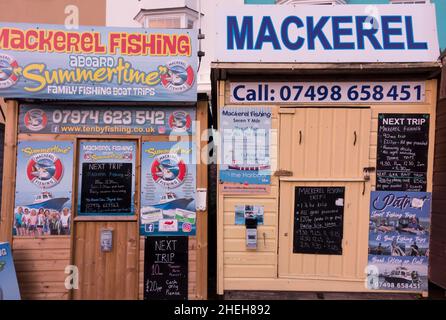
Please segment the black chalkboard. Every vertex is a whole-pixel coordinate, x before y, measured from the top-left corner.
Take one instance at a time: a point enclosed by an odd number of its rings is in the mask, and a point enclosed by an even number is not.
[[[378,119],[377,163],[376,178],[376,190],[383,191],[410,191],[425,192],[427,185],[427,172],[428,158],[429,136],[429,114],[379,114]]]
[[[145,244],[144,282],[144,300],[187,300],[188,290],[188,237],[176,237],[171,236],[167,237],[146,237]]]
[[[294,223],[293,253],[319,254],[342,255],[343,226],[344,202],[345,187],[295,187],[295,194]]]
[[[132,185],[133,181],[132,170],[132,163],[82,163],[82,170],[81,196],[80,203],[80,213],[101,214],[132,214]]]

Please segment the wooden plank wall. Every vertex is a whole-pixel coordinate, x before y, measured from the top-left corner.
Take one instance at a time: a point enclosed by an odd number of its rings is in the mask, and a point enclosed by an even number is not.
[[[431,231],[430,256],[430,268],[429,272],[430,280],[436,284],[446,289],[446,274],[445,270],[446,262],[446,175],[446,66],[443,67],[440,89],[439,100],[437,106],[436,139],[435,150],[433,189],[432,227]],[[443,61],[446,62],[446,57]]]
[[[22,299],[29,300],[47,299],[56,300],[65,300],[69,299],[69,290],[66,290],[64,283],[67,274],[64,273],[66,266],[70,265],[70,236],[48,237],[37,238],[14,237],[12,246],[14,261]]]
[[[281,283],[277,282],[278,277],[277,266],[279,262],[277,256],[279,209],[278,199],[279,193],[279,185],[276,177],[272,177],[272,186],[270,194],[263,196],[244,196],[222,195],[218,189],[217,223],[217,294],[223,294],[225,290],[276,290],[296,290],[296,286],[291,279],[285,279]],[[437,90],[437,80],[428,80],[426,84],[426,98],[425,102],[413,104],[386,104],[364,105],[370,107],[372,112],[371,120],[369,155],[369,162],[371,167],[376,167],[378,113],[429,113],[431,117],[427,191],[432,191],[433,164],[435,136],[435,113]],[[265,206],[265,225],[258,230],[258,242],[259,248],[255,251],[248,252],[245,248],[245,231],[243,226],[236,226],[234,220],[234,204],[245,204],[253,203]],[[218,81],[218,109],[229,104],[230,92],[230,81]],[[376,175],[371,173],[371,181],[366,190],[367,202],[370,198],[370,191],[375,189]],[[358,272],[367,262],[367,247],[364,252],[360,254],[362,262],[357,267]],[[273,120],[273,128],[278,128],[278,117],[276,110]],[[368,217],[369,211],[360,213]],[[306,107],[306,104],[302,104],[297,107]],[[327,103],[318,105],[326,107]],[[317,107],[317,104],[312,104],[311,107]],[[242,105],[254,105],[247,103],[241,104]],[[444,154],[446,157],[446,146]]]

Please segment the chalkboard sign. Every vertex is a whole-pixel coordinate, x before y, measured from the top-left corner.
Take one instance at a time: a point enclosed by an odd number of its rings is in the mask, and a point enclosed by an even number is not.
[[[86,162],[82,164],[82,181],[81,188],[80,211],[95,214],[128,214],[132,213],[132,181],[133,183],[132,169],[133,163],[94,163]]]
[[[170,236],[168,237],[146,237],[145,244],[144,284],[144,300],[187,300],[188,290],[188,237],[183,237],[179,236],[175,237]]]
[[[426,191],[427,181],[428,150],[429,142],[429,114],[379,114],[378,123],[377,159],[376,186],[376,190],[383,191],[407,191],[422,192]]]
[[[342,255],[343,226],[344,200],[345,187],[295,187],[294,227],[293,253],[319,254]]]

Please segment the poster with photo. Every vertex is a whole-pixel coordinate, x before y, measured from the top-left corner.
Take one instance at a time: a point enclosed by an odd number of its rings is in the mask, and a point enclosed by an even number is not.
[[[368,274],[368,285],[370,289],[387,290],[418,291],[428,291],[428,270],[430,222],[431,194],[426,192],[399,192],[373,191],[371,195],[369,231]]]
[[[81,142],[79,148],[78,208],[77,212],[79,216],[126,216],[134,214],[135,172],[136,150],[137,146],[135,141],[109,141],[105,142]]]
[[[257,221],[258,225],[263,225],[264,221],[264,206],[258,205],[236,205],[235,208],[235,224],[238,225],[245,225],[246,219],[249,218],[255,218]]]
[[[220,110],[221,148],[219,179],[222,186],[220,190],[224,193],[268,193],[271,180],[270,146],[272,115],[272,109],[269,107],[225,107]]]
[[[142,165],[140,227],[140,234],[148,236],[159,236],[180,235],[191,236],[196,234],[196,207],[195,203],[196,189],[196,161],[195,144],[186,142],[143,142],[141,161]]]
[[[17,161],[15,203],[13,232],[14,236],[28,236],[69,235],[71,231],[72,183],[73,157],[73,143],[66,141],[22,141],[18,142]]]

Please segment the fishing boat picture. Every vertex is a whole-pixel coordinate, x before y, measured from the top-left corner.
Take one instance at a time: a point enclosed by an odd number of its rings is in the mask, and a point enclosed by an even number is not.
[[[399,266],[393,270],[389,273],[385,273],[382,275],[384,278],[386,282],[393,283],[398,284],[396,283],[409,284],[416,284],[420,282],[420,277],[417,271],[411,271],[405,267]]]
[[[54,198],[53,196],[50,192],[46,191],[43,191],[35,197],[34,202],[30,204],[23,205],[23,207],[25,207],[31,209],[38,209],[40,208],[52,210],[61,211],[64,205],[64,204],[70,199],[66,197],[62,197]]]
[[[266,170],[270,169],[270,165],[240,165],[235,164],[231,165],[228,165],[228,169],[230,170],[247,171],[257,171]]]
[[[169,210],[179,208],[185,208],[195,199],[191,198],[177,198],[176,194],[172,192],[168,192],[163,195],[162,196],[158,204],[152,205],[153,209],[154,208],[165,210]]]

